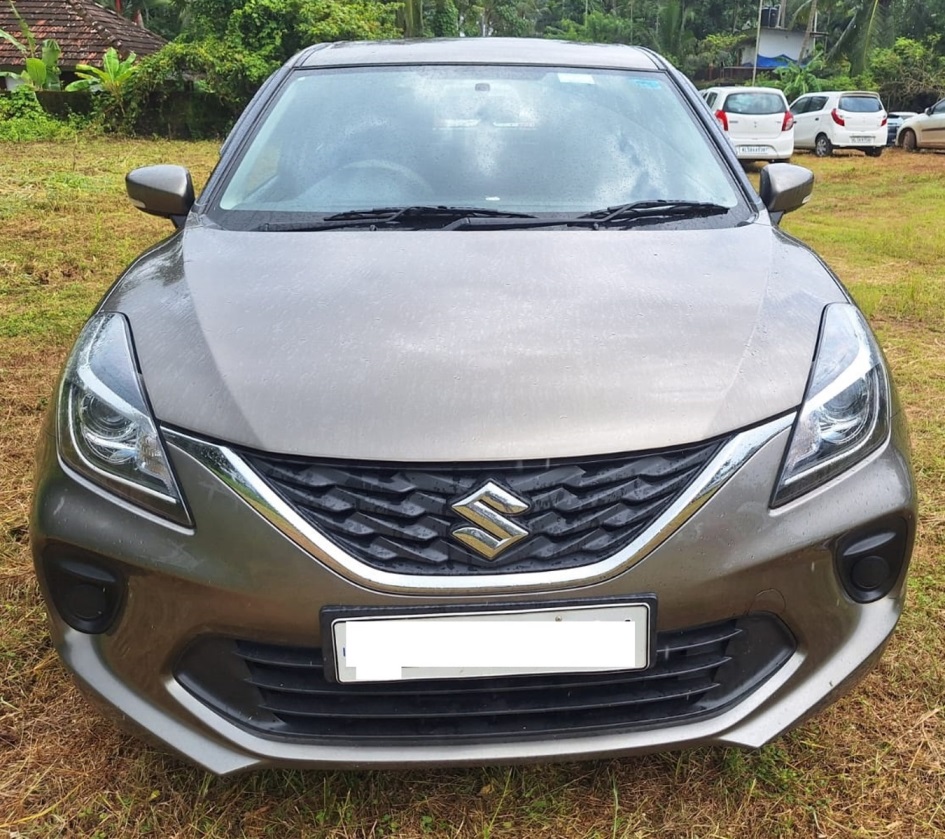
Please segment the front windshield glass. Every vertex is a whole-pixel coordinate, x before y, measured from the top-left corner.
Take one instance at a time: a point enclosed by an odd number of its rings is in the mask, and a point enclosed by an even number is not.
[[[421,206],[473,208],[539,215],[574,214],[641,201],[694,201],[733,207],[740,203],[735,182],[672,80],[663,73],[517,66],[420,65],[296,71],[283,88],[226,183],[211,216],[224,225],[245,228],[261,223],[379,208]]]

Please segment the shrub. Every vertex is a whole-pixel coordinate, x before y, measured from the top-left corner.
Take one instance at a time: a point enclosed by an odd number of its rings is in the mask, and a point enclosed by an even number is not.
[[[225,134],[256,90],[272,69],[271,63],[248,51],[231,48],[218,39],[211,37],[197,42],[173,42],[139,63],[138,69],[127,85],[124,114],[120,127],[127,131],[140,134],[156,134],[187,139],[219,137]]]
[[[31,88],[25,84],[0,98],[0,141],[10,141],[55,140],[74,137],[77,131],[74,125],[56,120],[45,113]]]

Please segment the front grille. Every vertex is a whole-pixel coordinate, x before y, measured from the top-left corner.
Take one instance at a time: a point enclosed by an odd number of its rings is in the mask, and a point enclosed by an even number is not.
[[[722,445],[719,441],[667,451],[596,459],[427,466],[364,464],[339,461],[332,462],[245,452],[245,459],[304,519],[355,558],[376,569],[407,574],[442,575],[529,572],[579,567],[604,560],[624,548],[665,510],[693,480]],[[465,547],[450,531],[468,523],[450,506],[489,482],[495,483],[527,504],[529,509],[509,520],[527,531],[528,536],[490,560]]]
[[[176,678],[187,690],[219,714],[259,735],[301,741],[429,744],[470,741],[505,740],[626,731],[681,723],[717,713],[739,702],[772,675],[794,653],[795,641],[782,622],[772,615],[760,614],[713,625],[658,634],[655,663],[645,671],[597,674],[430,680],[394,683],[342,684],[325,680],[321,649],[265,644],[216,636],[201,638],[188,647],[175,668]]]

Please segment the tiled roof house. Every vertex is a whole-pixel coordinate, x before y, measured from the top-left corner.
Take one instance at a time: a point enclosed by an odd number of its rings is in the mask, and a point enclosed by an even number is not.
[[[129,20],[96,4],[93,0],[16,0],[16,10],[29,26],[39,46],[47,38],[56,39],[62,51],[59,66],[66,73],[73,71],[76,65],[82,63],[100,66],[104,52],[110,47],[114,47],[123,59],[132,51],[140,57],[156,52],[165,44],[164,39]],[[23,68],[22,56],[15,46],[4,39],[0,39],[0,69],[10,70]],[[19,40],[23,40],[18,22],[8,0],[0,0],[0,28],[10,33]]]

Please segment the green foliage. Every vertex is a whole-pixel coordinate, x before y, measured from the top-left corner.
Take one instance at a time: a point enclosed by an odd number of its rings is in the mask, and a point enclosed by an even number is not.
[[[32,88],[24,84],[6,95],[0,96],[0,141],[18,142],[36,140],[53,140],[69,138],[75,135],[76,130],[73,125],[59,121],[47,115],[40,105]]]
[[[848,62],[851,74],[857,75],[865,71],[871,51],[877,47],[891,43],[893,38],[886,6],[878,0],[850,0],[839,7],[841,24],[835,31],[839,33],[833,40],[826,59],[828,64],[835,65],[843,60]]]
[[[188,7],[188,15],[187,24],[182,34],[183,39],[191,41],[199,41],[212,36],[222,37],[226,32],[227,25],[230,18],[235,12],[243,6],[242,0],[190,0]]]
[[[935,51],[941,40],[937,35],[924,42],[903,38],[897,39],[892,47],[875,50],[871,55],[869,69],[887,107],[918,109],[940,98],[945,92],[945,59]]]
[[[400,5],[369,0],[192,0],[187,34],[142,61],[127,82],[126,112],[116,126],[128,131],[160,131],[174,136],[197,137],[218,136],[225,133],[263,81],[290,57],[312,43],[342,40],[365,40],[399,37],[395,18]]]
[[[630,24],[628,20],[603,13],[598,11],[590,12],[582,25],[570,20],[562,20],[558,28],[551,28],[545,33],[554,37],[574,41],[604,43],[625,43],[629,40]]]
[[[135,65],[137,56],[133,51],[124,59],[120,59],[116,50],[111,47],[104,53],[102,67],[98,68],[84,64],[78,64],[75,71],[80,78],[66,86],[66,91],[70,92],[86,90],[105,93],[109,98],[110,105],[120,111],[124,111],[124,95],[130,81],[138,69]]]
[[[247,0],[242,7],[232,12],[224,37],[227,43],[251,52],[269,63],[273,70],[301,49],[313,43],[344,40],[371,40],[396,37],[400,34],[395,22],[397,6],[365,0],[262,0]]]
[[[460,35],[459,20],[459,12],[453,0],[436,0],[435,9],[432,20],[431,25],[433,35],[437,37],[456,37]]]
[[[156,53],[142,60],[128,83],[125,99],[125,111],[113,126],[129,132],[163,133],[194,138],[220,136],[226,132],[272,68],[271,62],[248,50],[230,47],[218,38],[209,37],[198,42],[173,41]],[[165,131],[165,125],[184,125],[179,130]]]
[[[684,58],[684,66],[688,71],[696,73],[710,69],[736,65],[740,62],[740,52],[743,47],[754,45],[754,34],[747,32],[731,33],[711,33],[696,43],[694,53]]]
[[[29,87],[21,86],[0,97],[0,116],[4,119],[31,119],[44,116],[44,112],[34,92]]]
[[[660,53],[679,66],[683,65],[687,58],[695,53],[696,39],[690,27],[694,17],[694,9],[686,7],[682,0],[668,0],[660,8],[657,18],[657,25],[654,35],[654,45]]]
[[[775,72],[778,77],[780,85],[788,100],[792,101],[803,94],[824,90],[823,84],[816,73],[823,70],[823,63],[818,57],[803,65],[793,62],[785,66],[777,68]]]

